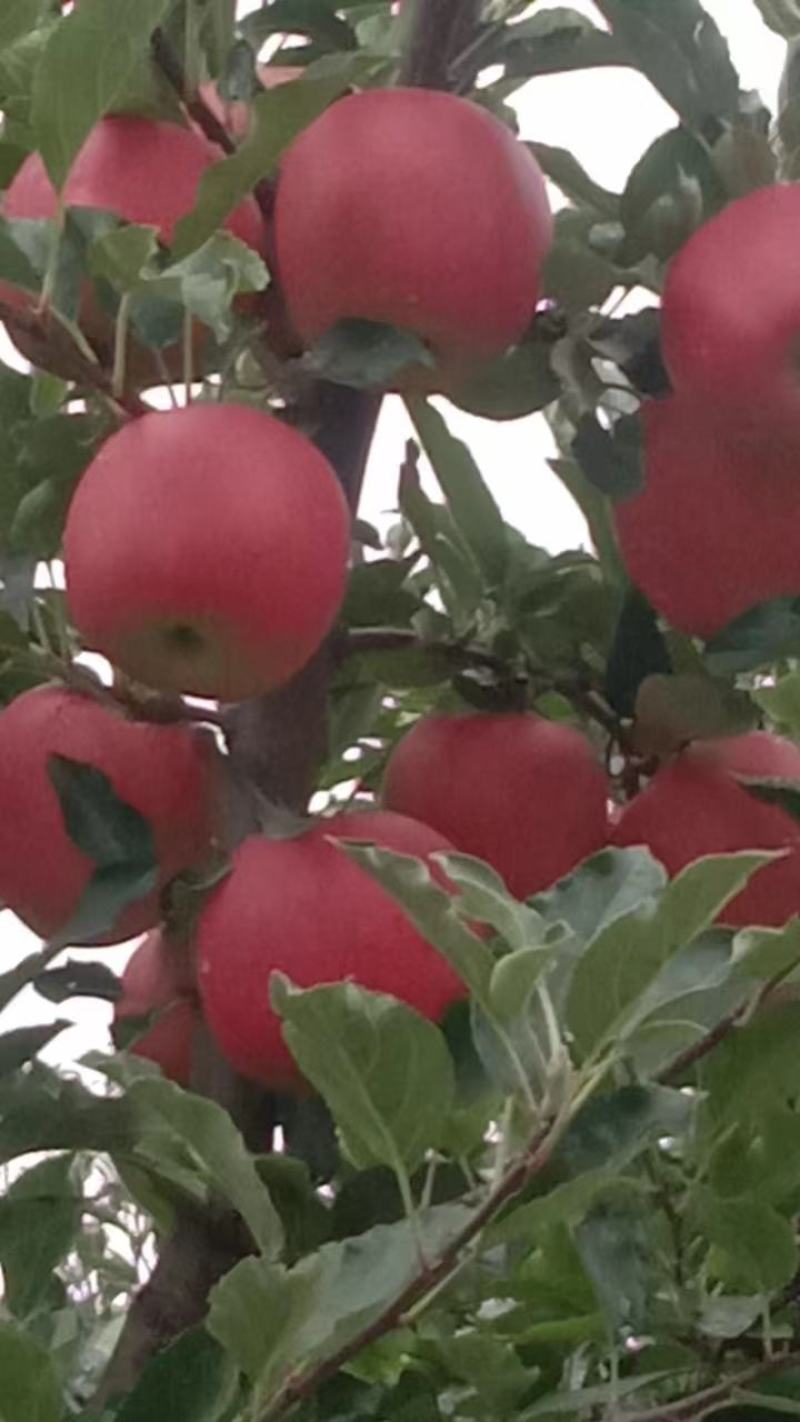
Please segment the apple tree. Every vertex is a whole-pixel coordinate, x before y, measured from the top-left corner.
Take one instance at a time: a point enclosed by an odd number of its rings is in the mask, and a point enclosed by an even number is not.
[[[724,37],[698,0],[596,0],[592,14],[533,0],[269,0],[248,10],[229,0],[7,0],[0,8],[0,316],[8,339],[0,372],[0,900],[42,945],[0,964],[0,1412],[5,1422],[365,1422],[746,1419],[800,1413],[800,395],[799,7],[795,0],[738,0],[788,43],[777,114],[741,85]],[[603,67],[635,69],[669,104],[673,123],[642,155],[618,193],[520,124],[513,97],[542,76]],[[492,482],[458,434],[460,411],[550,438],[550,466],[586,519],[587,546],[554,553],[504,520]],[[376,529],[359,512],[361,486],[384,398],[404,401],[409,436],[396,452],[392,520]],[[71,1061],[60,1036],[92,997],[106,1002],[113,1029],[104,1049]],[[106,952],[132,943],[120,976]],[[530,504],[548,497],[531,467]],[[23,1017],[33,991],[42,1021]]]

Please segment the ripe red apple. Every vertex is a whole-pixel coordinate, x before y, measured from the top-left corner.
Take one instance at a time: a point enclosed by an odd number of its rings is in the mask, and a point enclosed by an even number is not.
[[[308,439],[270,415],[241,405],[195,404],[187,408],[148,414],[129,423],[107,440],[83,476],[69,509],[64,542],[67,589],[73,616],[88,645],[100,651],[131,676],[157,688],[235,701],[282,684],[310,658],[333,622],[343,592],[349,546],[349,516],[343,493],[328,463]]]
[[[178,222],[193,208],[201,179],[222,154],[195,129],[139,117],[115,116],[102,119],[90,132],[69,173],[62,194],[65,205],[109,210],[126,222],[156,226],[162,244],[171,245]],[[57,196],[40,156],[34,152],[24,161],[3,197],[2,212],[7,219],[53,219],[57,212]],[[82,330],[102,358],[113,351],[113,324],[87,285],[80,315]],[[224,224],[229,231],[263,256],[265,252],[264,220],[254,199],[247,198],[235,208]],[[129,372],[138,383],[156,384],[158,372],[151,352],[135,346]],[[0,297],[20,308],[30,304],[30,297],[2,282]],[[169,369],[179,374],[180,351],[170,350],[167,354]],[[203,339],[198,326],[198,344]]]
[[[780,926],[800,910],[800,825],[785,809],[759,800],[734,778],[738,774],[800,783],[800,749],[787,740],[763,731],[728,739],[693,745],[659,770],[647,786],[623,810],[611,836],[614,845],[646,845],[673,876],[687,864],[705,855],[743,850],[789,849],[789,855],[758,871],[720,915],[720,921],[735,926],[753,925]]]
[[[502,876],[511,892],[521,900],[553,883],[606,843],[608,784],[587,739],[573,729],[530,714],[435,715],[423,718],[402,739],[389,758],[381,793],[387,808],[422,820],[450,839],[458,849],[489,862]]]
[[[449,1004],[464,994],[463,986],[443,957],[423,939],[397,903],[328,838],[368,840],[402,853],[422,857],[452,848],[440,834],[403,816],[377,811],[335,815],[293,839],[247,838],[235,853],[232,871],[211,898],[200,916],[196,939],[198,981],[206,1018],[225,1055],[238,1072],[276,1087],[297,1086],[300,1075],[283,1041],[280,1023],[269,1004],[269,976],[277,968],[302,987],[351,979],[366,988],[394,995],[431,1020],[439,1019]]]
[[[645,484],[644,491],[615,505],[615,521],[622,556],[630,576],[660,612],[679,630],[707,638],[759,601],[800,593],[800,426],[794,433],[764,429],[762,438],[753,441],[750,430],[741,427],[735,412],[709,408],[707,402],[682,395],[644,406]]]
[[[763,407],[768,404],[797,418],[800,407],[797,391],[798,338],[800,334],[800,187],[796,184],[765,186],[735,201],[697,231],[681,249],[670,265],[663,297],[662,332],[664,354],[675,387],[720,402],[734,410],[741,400],[750,405],[765,424]]]
[[[49,685],[21,694],[0,715],[0,899],[40,936],[47,937],[67,925],[95,867],[70,839],[64,826],[59,799],[48,776],[48,757],[55,753],[96,767],[108,777],[120,798],[135,808],[152,826],[160,866],[159,887],[205,856],[214,830],[216,790],[216,751],[208,734],[185,727],[138,723],[84,695]],[[132,937],[159,921],[158,893],[124,910],[115,927],[99,940],[110,944]]]
[[[409,329],[429,345],[437,360],[449,365],[498,355],[520,338],[534,316],[541,265],[552,239],[552,221],[542,175],[529,150],[486,110],[464,99],[431,91],[399,88],[364,92],[336,101],[300,135],[285,154],[279,174],[274,224],[278,274],[293,327],[307,346],[344,318],[359,318]]]
[[[165,1077],[185,1087],[190,1083],[194,1034],[200,1021],[200,1014],[196,1001],[189,996],[175,953],[164,941],[160,929],[154,929],[138,946],[129,960],[122,977],[123,994],[114,1005],[114,1025],[159,1013],[158,1017],[130,1048],[133,1053],[159,1065]]]

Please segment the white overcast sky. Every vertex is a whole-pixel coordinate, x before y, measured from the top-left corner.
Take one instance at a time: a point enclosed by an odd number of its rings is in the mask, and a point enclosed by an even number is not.
[[[620,190],[632,166],[657,135],[675,123],[674,115],[643,78],[625,70],[611,69],[533,79],[516,96],[522,137],[569,148],[595,179],[611,189]],[[502,424],[472,418],[443,405],[452,429],[468,442],[507,519],[536,542],[555,550],[584,544],[586,533],[581,514],[544,462],[552,451],[546,426],[540,416]],[[744,87],[758,89],[773,111],[785,45],[763,25],[753,0],[703,0],[727,38]],[[107,1045],[108,1006],[86,1000],[65,1004],[56,1011],[29,989],[0,1018],[0,1030],[57,1016],[73,1019],[77,1025],[59,1037],[43,1055],[48,1060],[73,1061],[91,1048]],[[399,400],[386,400],[370,459],[361,512],[364,517],[383,526],[395,500],[397,473],[409,427]],[[7,911],[0,916],[1,972],[39,944]],[[73,952],[76,956],[101,956],[116,970],[128,959],[129,947]],[[603,23],[590,0],[571,0],[571,6]],[[241,12],[259,8],[258,0],[244,0]],[[539,9],[554,8],[547,0]]]

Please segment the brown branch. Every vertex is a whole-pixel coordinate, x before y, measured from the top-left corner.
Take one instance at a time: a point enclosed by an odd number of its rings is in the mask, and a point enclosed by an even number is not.
[[[154,62],[172,87],[189,115],[209,140],[229,155],[236,153],[236,145],[228,130],[207,105],[200,94],[189,90],[183,65],[163,30],[159,26],[151,37],[151,51]]]
[[[120,421],[146,414],[151,408],[134,393],[114,394],[111,375],[101,363],[92,361],[80,351],[63,323],[48,309],[37,310],[34,305],[18,308],[0,299],[0,321],[4,324],[13,343],[34,366],[51,372],[83,389],[100,393],[114,410]]]
[[[644,1410],[620,1413],[620,1422],[699,1422],[710,1413],[726,1403],[735,1399],[736,1393],[779,1373],[800,1364],[800,1351],[795,1350],[762,1361],[709,1387],[671,1404],[665,1404]],[[579,1393],[575,1400],[579,1402]]]
[[[747,1000],[720,1020],[707,1034],[678,1054],[655,1078],[660,1085],[667,1085],[680,1081],[687,1071],[706,1057],[758,1008],[766,1002],[774,991],[793,970],[796,965],[791,965],[773,976],[759,991],[754,1001]]]
[[[434,1263],[427,1265],[397,1296],[378,1318],[353,1339],[304,1373],[289,1378],[258,1418],[258,1422],[273,1422],[299,1403],[313,1396],[319,1388],[366,1347],[375,1342],[401,1323],[405,1315],[424,1300],[429,1293],[443,1283],[459,1267],[463,1254],[501,1210],[538,1176],[550,1160],[556,1137],[555,1122],[550,1120],[537,1131],[524,1154],[487,1198]]]
[[[453,88],[452,63],[471,43],[477,31],[482,7],[481,0],[438,0],[417,0],[417,9],[407,49],[400,69],[399,80],[401,84],[445,90]]]

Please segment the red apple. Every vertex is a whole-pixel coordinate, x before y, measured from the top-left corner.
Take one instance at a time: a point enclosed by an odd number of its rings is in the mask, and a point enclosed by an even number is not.
[[[343,493],[327,461],[305,437],[270,415],[241,405],[197,404],[184,409],[148,414],[128,424],[106,441],[82,478],[69,510],[64,542],[67,589],[73,616],[88,645],[104,653],[126,673],[154,687],[231,700],[262,693],[288,680],[316,651],[336,615],[344,587],[349,543],[349,516]]]
[[[399,743],[389,758],[383,784],[383,803],[390,809],[422,820],[447,837],[460,850],[486,861],[502,875],[510,891],[521,900],[557,881],[606,842],[608,783],[586,738],[573,729],[530,714],[436,715],[420,719]]]
[[[151,1027],[140,1035],[130,1049],[135,1054],[158,1064],[165,1076],[183,1086],[190,1084],[194,1035],[201,1018],[197,1003],[189,996],[174,952],[164,941],[160,930],[156,929],[147,936],[134,952],[125,969],[122,979],[123,993],[114,1006],[114,1025],[159,1013]]]
[[[363,91],[335,102],[292,143],[280,167],[274,223],[277,267],[291,322],[305,344],[310,345],[342,319],[359,318],[412,330],[448,365],[499,355],[522,336],[533,316],[538,294],[540,268],[553,234],[543,176],[530,152],[488,111],[465,99],[418,88]]]
[[[178,221],[193,209],[201,179],[222,154],[194,129],[140,117],[118,116],[102,119],[91,131],[70,170],[62,194],[65,205],[109,210],[126,222],[155,226],[162,244],[171,245]],[[38,152],[26,158],[3,197],[2,214],[9,219],[53,219],[57,212],[57,196]],[[113,324],[87,284],[80,317],[84,333],[102,358],[109,360],[113,351]],[[263,256],[266,250],[263,218],[254,199],[248,198],[238,205],[225,222],[226,229]],[[128,372],[136,384],[158,384],[158,370],[151,352],[134,344]],[[31,298],[4,281],[0,286],[0,297],[19,308],[30,305]],[[175,347],[165,352],[172,375],[180,375],[181,355]],[[203,329],[198,327],[198,359]]]
[[[0,715],[0,898],[36,933],[46,938],[67,925],[95,867],[70,839],[64,826],[59,799],[48,776],[48,758],[53,753],[95,766],[109,778],[118,796],[138,811],[152,827],[160,868],[159,887],[206,855],[213,835],[216,794],[216,753],[210,736],[193,728],[138,723],[86,696],[53,685],[22,693]],[[157,892],[124,911],[114,927],[99,941],[117,942],[134,936],[159,921]]]
[[[332,842],[329,837],[370,841],[399,852],[421,857],[452,848],[439,833],[404,817],[377,811],[335,815],[293,839],[248,838],[235,853],[232,871],[208,902],[200,917],[196,941],[199,986],[206,1016],[224,1054],[238,1072],[279,1088],[299,1085],[299,1073],[283,1041],[280,1022],[269,1004],[269,980],[272,970],[281,970],[302,987],[351,979],[369,989],[393,995],[433,1021],[440,1018],[449,1004],[464,994],[463,986],[443,957],[424,940],[396,902]]]
[[[800,432],[771,432],[766,428],[757,443],[734,415],[708,408],[707,403],[682,395],[644,406],[645,490],[615,505],[615,520],[621,552],[629,574],[661,614],[681,630],[707,638],[759,601],[800,593]]]
[[[662,336],[665,357],[675,388],[717,401],[734,410],[744,400],[764,422],[764,407],[767,403],[797,419],[800,409],[797,391],[798,338],[800,334],[800,187],[796,184],[765,186],[735,201],[697,231],[677,254],[669,268],[663,299]]]
[[[736,926],[753,925],[780,926],[800,910],[800,824],[782,807],[762,802],[734,778],[738,775],[780,779],[800,785],[800,750],[791,742],[763,731],[714,742],[696,743],[658,771],[648,785],[624,809],[612,834],[612,842],[621,846],[646,845],[672,876],[692,861],[706,855],[744,850],[789,849],[788,855],[758,871],[720,915],[721,922]]]

